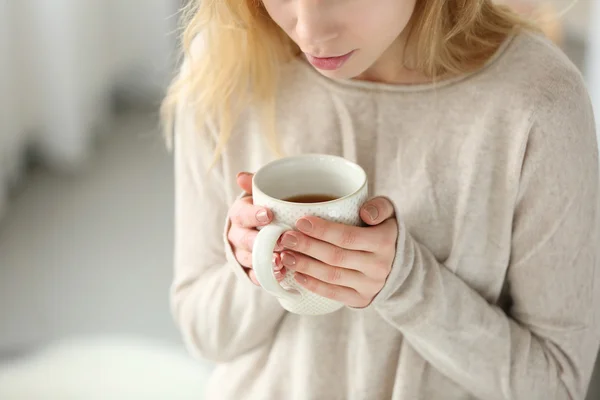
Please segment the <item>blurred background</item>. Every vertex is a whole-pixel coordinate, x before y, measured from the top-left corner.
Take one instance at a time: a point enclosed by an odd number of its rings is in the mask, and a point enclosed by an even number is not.
[[[171,278],[173,206],[171,158],[163,145],[158,124],[157,109],[175,64],[177,12],[183,0],[0,0],[0,400],[68,399],[200,399],[210,366],[191,360],[183,348],[169,315],[168,290]],[[559,20],[555,13],[570,6],[571,0],[502,0],[524,12],[539,15],[549,36],[559,44],[585,75],[600,116],[600,0],[580,0]],[[588,399],[600,399],[600,371],[596,373]]]

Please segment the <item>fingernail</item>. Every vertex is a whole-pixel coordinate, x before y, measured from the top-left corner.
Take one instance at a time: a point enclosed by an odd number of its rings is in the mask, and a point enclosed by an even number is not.
[[[278,272],[279,271],[283,268],[283,265],[279,263],[278,262],[278,258],[277,254],[273,254],[272,262],[274,271]]]
[[[288,253],[282,253],[282,255],[281,256],[283,265],[287,267],[292,267],[296,265],[296,258],[292,255]]]
[[[312,231],[313,227],[312,223],[307,219],[304,218],[300,219],[296,222],[296,227],[301,231],[306,233],[310,233]]]
[[[256,220],[257,218],[258,222],[265,224],[269,222],[269,218],[268,213],[265,209],[258,211],[256,215]]]
[[[281,243],[284,247],[288,248],[292,248],[296,246],[298,242],[297,238],[292,234],[286,233],[282,238]]]
[[[304,275],[297,273],[296,273],[294,277],[296,281],[297,281],[302,284],[306,284],[307,283],[307,279]]]
[[[378,210],[375,206],[369,205],[364,209],[368,214],[371,219],[371,221],[375,221],[378,218],[379,214]]]
[[[236,177],[237,178],[241,178],[239,177],[251,175],[250,173],[246,172],[239,172]]]

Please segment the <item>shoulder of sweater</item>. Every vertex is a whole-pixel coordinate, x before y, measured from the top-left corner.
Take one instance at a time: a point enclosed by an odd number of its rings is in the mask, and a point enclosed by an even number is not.
[[[528,100],[531,119],[528,135],[528,147],[532,146],[549,157],[555,157],[553,162],[560,163],[566,168],[576,168],[585,159],[589,161],[589,168],[596,165],[597,143],[595,122],[592,105],[585,81],[580,71],[559,48],[543,36],[527,33],[518,38],[511,53],[507,55],[505,67],[507,73],[514,71],[515,80],[508,79],[512,90],[516,91],[524,104]]]
[[[497,85],[502,85],[531,102],[536,112],[555,103],[574,102],[583,105],[589,102],[589,98],[584,78],[579,70],[560,48],[540,34],[525,32],[516,37],[504,56],[497,60],[494,70],[490,76],[495,80]]]

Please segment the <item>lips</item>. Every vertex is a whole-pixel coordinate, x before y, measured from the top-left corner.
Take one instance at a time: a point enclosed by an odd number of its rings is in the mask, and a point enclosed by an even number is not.
[[[315,68],[323,70],[335,70],[339,69],[347,62],[349,58],[353,55],[354,51],[352,51],[344,55],[331,57],[316,57],[305,53],[307,59]]]

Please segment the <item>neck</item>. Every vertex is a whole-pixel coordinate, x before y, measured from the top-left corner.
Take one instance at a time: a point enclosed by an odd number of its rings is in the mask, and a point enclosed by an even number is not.
[[[412,45],[408,42],[410,29],[408,27],[386,50],[376,62],[368,69],[354,79],[374,82],[378,82],[392,84],[419,84],[432,82],[431,78],[420,72],[406,66],[407,53],[412,49]]]

